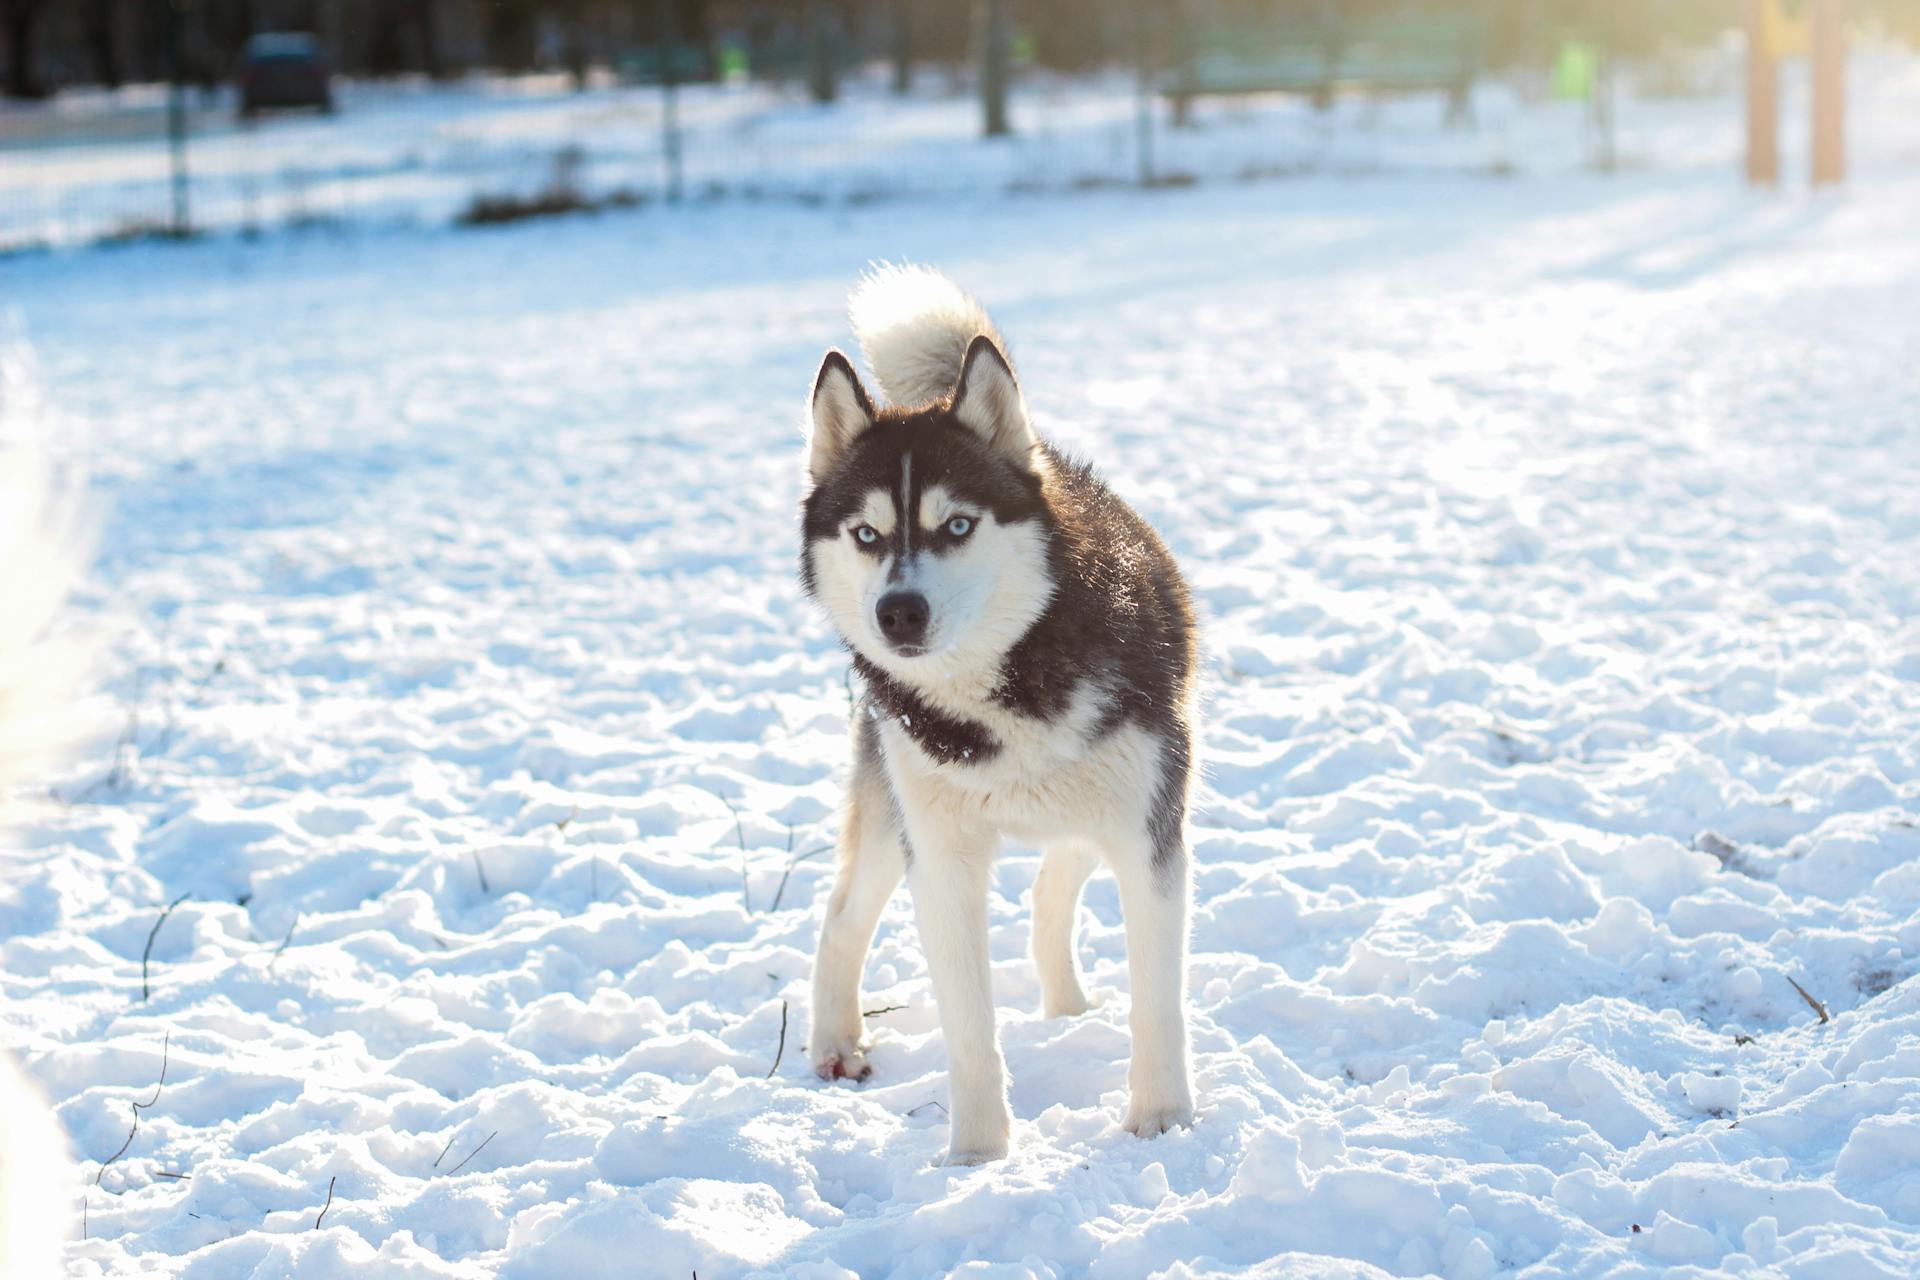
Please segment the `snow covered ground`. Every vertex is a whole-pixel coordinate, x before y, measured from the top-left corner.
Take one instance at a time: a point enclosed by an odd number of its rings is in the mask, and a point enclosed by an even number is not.
[[[0,263],[12,323],[7,430],[36,426],[91,472],[107,513],[77,616],[106,635],[102,734],[25,807],[0,894],[0,1039],[48,1089],[82,1159],[74,1274],[183,1277],[783,1275],[1637,1275],[1673,1267],[1803,1277],[1911,1276],[1920,1253],[1920,455],[1912,368],[1920,349],[1920,162],[1899,131],[1862,137],[1863,174],[1843,196],[1751,196],[1712,170],[1536,180],[1426,173],[822,209],[738,203],[470,232],[400,229],[26,257]],[[904,895],[887,912],[866,974],[876,1075],[862,1088],[816,1082],[803,1060],[808,965],[845,747],[844,661],[793,585],[799,401],[858,270],[876,257],[936,262],[996,308],[1044,430],[1096,459],[1182,556],[1207,619],[1209,705],[1192,970],[1198,1125],[1147,1144],[1123,1133],[1126,984],[1118,904],[1106,877],[1089,887],[1081,955],[1105,1004],[1079,1019],[1044,1022],[1025,949],[1033,851],[1010,848],[995,878],[993,953],[1016,1125],[1012,1158],[984,1169],[941,1169],[945,1054]]]

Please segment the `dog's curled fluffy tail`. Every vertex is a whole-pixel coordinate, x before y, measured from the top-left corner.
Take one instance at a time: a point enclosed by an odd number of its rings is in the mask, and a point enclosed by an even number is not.
[[[922,266],[879,264],[857,285],[849,301],[850,317],[859,345],[883,397],[896,407],[910,408],[940,400],[955,389],[970,342],[977,336],[987,335],[1005,357],[1007,348],[982,307],[944,275]]]

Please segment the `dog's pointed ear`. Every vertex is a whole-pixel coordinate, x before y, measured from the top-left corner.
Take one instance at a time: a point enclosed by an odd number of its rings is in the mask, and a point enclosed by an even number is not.
[[[816,484],[822,481],[856,438],[874,425],[874,413],[872,404],[848,358],[838,350],[829,350],[815,379],[810,400],[808,466],[809,475]]]
[[[975,337],[968,348],[952,398],[952,415],[964,426],[980,437],[988,446],[1023,467],[1031,466],[1031,455],[1036,441],[1018,385],[1009,363],[995,342],[984,334]]]

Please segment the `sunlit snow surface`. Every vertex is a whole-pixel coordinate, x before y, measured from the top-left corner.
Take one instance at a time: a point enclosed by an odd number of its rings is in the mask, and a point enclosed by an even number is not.
[[[0,1034],[53,1096],[81,1158],[79,1276],[924,1276],[988,1262],[996,1275],[1649,1274],[1676,1264],[1801,1276],[1911,1275],[1920,1264],[1920,445],[1917,441],[1920,153],[1893,148],[1842,197],[1747,196],[1722,172],[1525,181],[1409,175],[823,210],[726,205],[483,232],[371,231],[86,252],[0,262],[0,287],[56,452],[85,462],[109,511],[79,612],[108,626],[103,733],[30,809],[0,903]],[[794,586],[799,403],[858,269],[875,257],[936,262],[993,304],[1044,430],[1090,457],[1162,529],[1188,570],[1208,628],[1206,778],[1197,816],[1192,1014],[1199,1124],[1148,1144],[1122,1132],[1127,974],[1112,882],[1090,886],[1080,948],[1102,1008],[1043,1022],[1026,951],[1033,851],[1010,848],[994,879],[992,951],[1016,1123],[1010,1160],[942,1170],[945,1053],[904,894],[888,909],[866,974],[876,1073],[864,1088],[818,1083],[805,1066],[806,979],[845,749],[845,662]]]

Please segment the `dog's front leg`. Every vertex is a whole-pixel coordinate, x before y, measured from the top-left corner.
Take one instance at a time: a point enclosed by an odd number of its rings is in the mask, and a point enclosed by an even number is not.
[[[807,1050],[815,1072],[822,1078],[864,1080],[870,1073],[860,1001],[860,982],[864,962],[880,916],[904,872],[902,838],[892,819],[893,803],[886,781],[868,762],[858,760],[840,841],[841,861],[819,937],[812,982],[813,996]]]
[[[949,1056],[949,1150],[945,1164],[978,1164],[1006,1156],[1011,1129],[1003,1061],[997,1044],[988,946],[987,895],[993,840],[990,831],[921,831],[910,821],[911,848],[907,877]]]

